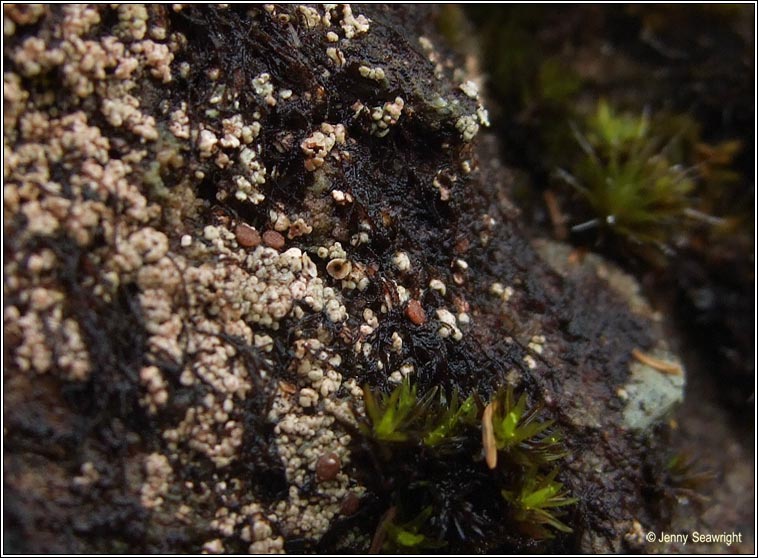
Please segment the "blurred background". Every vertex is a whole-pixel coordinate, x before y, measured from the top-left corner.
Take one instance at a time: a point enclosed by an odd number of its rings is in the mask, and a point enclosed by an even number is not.
[[[654,307],[666,317],[671,340],[688,368],[686,401],[672,421],[677,433],[673,442],[700,472],[707,471],[714,483],[701,490],[705,504],[700,513],[714,525],[754,524],[755,378],[755,5],[649,5],[445,5],[437,14],[438,29],[484,76],[493,131],[499,139],[501,158],[511,177],[511,198],[520,209],[532,235],[570,243],[578,257],[590,251],[600,253],[637,278]]]
[[[513,175],[511,196],[535,234],[572,243],[577,249],[599,252],[636,276],[644,285],[649,299],[672,315],[703,367],[720,380],[716,395],[741,425],[751,429],[754,404],[755,278],[754,274],[755,172],[754,5],[699,5],[685,7],[670,5],[461,6],[447,5],[437,13],[438,27],[454,47],[465,53],[476,53],[486,82],[492,126],[500,141],[502,159]]]

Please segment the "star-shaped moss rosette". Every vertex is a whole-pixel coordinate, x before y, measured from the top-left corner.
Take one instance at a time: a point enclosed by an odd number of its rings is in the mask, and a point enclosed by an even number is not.
[[[490,469],[496,469],[499,454],[507,454],[507,461],[527,466],[548,463],[559,459],[565,455],[561,442],[560,434],[552,429],[553,421],[542,419],[540,415],[541,407],[537,405],[527,409],[527,396],[523,392],[516,401],[512,385],[499,390],[484,410],[482,417],[482,437],[486,461]]]
[[[554,468],[548,475],[543,475],[535,468],[525,470],[515,490],[502,490],[502,495],[512,508],[512,516],[523,532],[535,538],[552,538],[553,534],[550,528],[569,534],[573,530],[555,516],[559,513],[555,510],[576,503],[577,499],[569,496],[568,491],[563,488],[563,484],[555,480],[558,473],[558,468]]]
[[[600,100],[595,113],[586,119],[582,127],[575,127],[574,134],[582,152],[569,173],[559,168],[558,177],[573,187],[587,202],[595,216],[592,220],[574,227],[575,232],[596,226],[605,228],[637,244],[646,244],[665,248],[675,227],[681,225],[690,203],[689,196],[694,188],[694,168],[687,167],[669,148],[671,138],[658,138],[653,133],[649,117],[645,114],[638,116],[616,112],[606,101]]]

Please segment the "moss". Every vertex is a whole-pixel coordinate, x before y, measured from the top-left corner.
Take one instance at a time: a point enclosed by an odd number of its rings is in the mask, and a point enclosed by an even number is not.
[[[596,227],[623,240],[626,249],[646,257],[649,261],[664,263],[661,255],[671,255],[675,244],[681,244],[696,227],[706,228],[709,234],[733,229],[734,219],[717,216],[726,208],[715,201],[716,194],[740,178],[730,166],[740,147],[740,142],[732,140],[712,146],[702,143],[700,127],[689,115],[660,112],[650,116],[646,111],[638,115],[617,110],[606,99],[600,99],[593,113],[583,119],[581,126],[574,126],[575,156],[567,156],[571,171],[557,170],[556,175],[578,193],[591,213],[590,221],[573,226],[574,233]]]
[[[368,387],[364,387],[364,395],[366,418],[360,422],[362,433],[380,442],[409,442],[418,443],[433,448],[450,442],[462,425],[472,425],[476,422],[477,410],[473,395],[462,401],[455,390],[449,401],[442,392],[436,388],[432,390],[422,399],[417,398],[417,385],[412,385],[407,377],[389,394],[376,394]]]
[[[591,208],[596,218],[586,224],[574,228],[578,230],[590,225],[601,226],[638,244],[653,244],[665,250],[670,243],[677,225],[681,225],[695,184],[691,175],[679,160],[671,160],[664,139],[657,138],[651,133],[650,120],[646,115],[634,116],[614,111],[606,101],[600,101],[594,114],[585,121],[584,129],[576,132],[577,141],[584,155],[574,164],[572,175],[560,171],[560,176],[580,193]]]
[[[532,468],[526,470],[519,482],[516,490],[503,490],[502,494],[512,507],[512,516],[522,530],[536,538],[548,538],[553,536],[550,528],[569,534],[573,530],[556,517],[556,509],[571,505],[577,502],[577,498],[569,497],[567,491],[563,489],[563,484],[555,480],[559,469],[554,468],[550,473],[544,476],[538,473],[536,469]]]
[[[560,441],[560,435],[550,430],[553,424],[552,420],[541,420],[540,415],[540,406],[534,406],[528,409],[526,404],[527,398],[526,393],[522,393],[516,402],[513,389],[510,385],[506,388],[499,390],[492,402],[492,427],[496,448],[510,460],[527,466],[531,466],[536,463],[545,463],[559,459],[564,456]]]
[[[364,388],[364,394],[365,406],[368,420],[362,423],[364,427],[363,431],[379,441],[388,442],[407,441],[411,435],[410,430],[422,415],[424,409],[427,405],[423,402],[417,402],[417,386],[411,386],[407,378],[391,394],[376,396],[368,389]]]
[[[487,405],[474,395],[463,398],[456,392],[448,397],[438,393],[436,388],[419,398],[416,387],[407,379],[388,394],[382,394],[365,387],[366,416],[360,418],[364,441],[355,448],[354,456],[369,452],[369,460],[376,464],[381,485],[374,488],[376,495],[387,507],[376,531],[373,543],[390,552],[415,552],[448,546],[453,550],[473,538],[486,549],[497,548],[499,540],[482,541],[483,533],[491,533],[506,521],[512,521],[516,528],[504,536],[536,540],[553,538],[553,531],[570,534],[573,530],[558,518],[557,510],[577,502],[557,479],[559,468],[555,465],[565,454],[559,435],[552,431],[553,421],[543,419],[541,405],[528,406],[526,393],[516,397],[512,386],[498,390]],[[501,457],[494,463],[481,459],[492,449]],[[487,431],[492,433],[495,445],[489,447]]]
[[[430,447],[436,447],[451,441],[457,433],[462,424],[469,425],[475,424],[477,416],[477,407],[473,396],[468,396],[465,400],[461,401],[456,390],[449,401],[448,402],[442,393],[434,409],[427,416],[427,421],[422,439],[424,445]]]
[[[177,466],[172,494],[192,508],[183,536],[173,534],[181,518],[153,513],[138,520],[152,527],[149,539],[135,528],[125,539],[140,550],[197,551],[218,534],[212,524],[224,507],[235,513],[257,503],[290,549],[315,541],[339,504],[331,499],[317,529],[291,529],[298,520],[276,511],[279,502],[313,512],[326,493],[301,465],[305,483],[295,485],[277,453],[276,419],[270,418],[284,394],[310,384],[298,372],[297,342],[317,337],[340,362],[334,373],[374,388],[376,411],[345,468],[351,482],[370,488],[355,519],[370,534],[387,508],[397,507],[395,542],[421,548],[422,540],[445,540],[451,551],[579,550],[581,542],[558,531],[556,541],[539,543],[512,524],[519,508],[502,496],[503,489],[518,495],[533,469],[515,458],[521,451],[530,462],[541,455],[526,448],[549,437],[550,426],[502,453],[496,470],[487,468],[480,456],[483,404],[512,371],[523,378],[525,393],[550,397],[552,407],[534,414],[535,425],[555,420],[572,435],[566,439],[616,475],[623,503],[612,493],[584,502],[592,514],[582,534],[600,532],[612,544],[624,534],[618,520],[641,508],[633,476],[640,452],[619,435],[606,436],[618,415],[612,407],[599,417],[594,408],[575,422],[565,409],[605,405],[618,377],[624,375],[627,350],[653,336],[602,288],[593,293],[594,306],[583,295],[597,284],[576,286],[558,279],[538,260],[505,198],[503,177],[486,142],[477,146],[462,142],[457,117],[473,116],[478,103],[460,89],[462,63],[439,51],[442,79],[417,40],[423,35],[439,47],[423,8],[366,6],[373,30],[343,48],[349,63],[337,67],[325,55],[325,29],[309,28],[292,7],[279,7],[275,18],[262,9],[231,6],[226,10],[192,5],[180,11],[160,7],[168,36],[177,46],[172,84],[152,87],[139,106],[161,126],[177,111],[187,112],[189,137],[182,141],[183,171],[174,175],[160,158],[165,149],[107,127],[113,159],[133,149],[147,150],[128,182],[161,205],[163,217],[150,223],[168,236],[171,258],[184,279],[169,290],[167,311],[182,322],[177,358],[145,338],[157,322],[142,323],[137,293],[125,286],[111,307],[93,306],[91,285],[98,282],[99,262],[77,252],[49,275],[99,332],[87,330],[99,378],[85,389],[69,391],[76,436],[87,444],[102,430],[104,439],[143,439],[136,448],[103,448],[96,461],[120,463],[138,451],[164,451]],[[365,292],[329,283],[345,303],[349,320],[336,324],[320,312],[292,313],[270,328],[245,319],[234,323],[218,317],[217,306],[234,305],[245,283],[221,279],[244,267],[233,242],[235,225],[245,223],[265,232],[272,227],[271,211],[312,221],[313,235],[288,238],[285,246],[305,251],[340,241],[354,267],[364,266],[371,281]],[[206,370],[208,352],[195,342],[216,336],[230,358],[208,367],[219,374],[238,366],[254,387],[236,398],[229,418],[245,428],[233,463],[219,469],[186,437],[172,450],[161,432],[175,430],[184,415],[221,389],[194,373]],[[262,129],[255,146],[267,170],[264,201],[257,205],[234,197],[239,165],[197,155],[203,130],[219,139],[225,118],[256,115]],[[349,157],[325,161],[321,178],[305,170],[298,145],[324,122],[345,123]],[[461,340],[440,337],[438,320],[412,324],[404,313],[400,287],[433,317],[435,309],[448,309],[468,315]],[[164,410],[151,419],[139,407],[141,363],[159,364],[172,392]],[[384,138],[372,134],[367,111],[355,116],[354,102],[377,108],[401,95],[404,113]],[[598,486],[595,465],[577,452],[571,471],[562,469],[555,480],[585,494]],[[37,531],[57,534],[66,517],[29,504],[23,533],[33,551]],[[19,298],[27,287],[21,263],[35,247],[9,244],[7,294]],[[99,549],[114,533],[97,528],[104,504],[97,505],[71,514],[93,516],[82,545]],[[524,365],[529,335],[539,331],[555,342],[535,368]],[[415,382],[393,400],[387,373],[406,363],[413,365]],[[264,72],[285,97],[271,107],[249,85]],[[116,414],[128,426],[119,430],[88,429],[90,409],[109,418]],[[114,217],[102,223],[107,231],[130,221],[130,205],[113,196]],[[546,66],[541,79],[554,99],[571,95],[572,88],[555,83],[555,67]],[[304,424],[329,403],[351,404],[343,388],[323,399],[323,407],[296,410]],[[29,441],[47,445],[41,429],[21,432],[14,454],[25,454]],[[247,518],[222,542],[227,552],[248,550],[240,531]],[[190,271],[201,266],[214,273],[200,299]],[[390,85],[365,79],[356,69],[362,64],[383,68]],[[514,288],[511,301],[493,301],[489,288],[496,280]],[[390,260],[397,251],[407,252],[414,266],[411,273],[397,272]],[[118,484],[122,493],[102,498],[103,503],[140,489],[139,475]],[[89,121],[103,123],[98,97],[83,102]],[[61,90],[55,110],[77,108],[55,81],[37,88]],[[5,239],[25,228],[21,213],[10,218]],[[68,186],[71,173],[61,165],[51,170],[53,180]],[[371,333],[360,326],[369,308],[380,320]],[[115,15],[104,8],[102,34],[109,35]],[[58,35],[64,16],[58,12],[45,28]],[[331,189],[351,195],[351,203],[333,204]],[[25,424],[40,425],[33,412],[15,409]],[[466,260],[468,270],[451,271],[451,254]],[[446,283],[448,295],[427,287],[432,278]],[[538,461],[534,478],[545,479],[552,469]],[[349,243],[357,231],[370,235],[370,243]],[[407,525],[426,510],[432,510],[418,528]],[[525,406],[516,428],[539,406]],[[269,336],[270,351],[251,344]],[[403,339],[402,348],[392,350],[395,332]],[[184,386],[182,373],[202,381]],[[435,179],[451,193],[442,200]],[[117,333],[109,343],[101,343],[102,334]],[[8,484],[29,486],[19,475]],[[133,329],[127,335],[110,321]],[[355,350],[358,340],[371,352]],[[288,499],[296,488],[303,499]],[[51,397],[50,410],[62,407]],[[24,375],[10,367],[12,379]],[[323,197],[312,191],[317,180]],[[115,513],[112,525],[124,525]],[[577,529],[578,518],[565,523]]]
[[[414,517],[407,521],[399,522],[388,518],[383,527],[386,536],[382,546],[382,551],[394,553],[416,553],[422,550],[432,550],[445,547],[445,543],[435,539],[424,533],[424,530],[429,528],[428,521],[433,512],[431,506],[427,506]]]
[[[604,230],[604,243],[597,243],[597,235],[576,235],[573,240],[602,246],[606,253],[628,259],[630,255],[642,256],[648,264],[665,265],[668,259],[661,256],[673,247],[713,245],[728,235],[752,235],[752,204],[742,203],[750,195],[752,164],[738,145],[752,145],[752,109],[744,101],[753,97],[742,77],[749,72],[749,36],[742,22],[750,20],[750,13],[743,7],[700,7],[692,13],[660,6],[627,6],[537,9],[527,6],[489,8],[478,6],[466,7],[482,38],[482,55],[491,76],[490,93],[503,109],[493,111],[495,125],[504,143],[503,158],[525,171],[511,193],[539,223],[546,217],[542,194],[557,166],[574,171],[582,155],[571,132],[570,122],[578,122],[583,127],[597,115],[598,98],[607,97],[609,106],[628,108],[635,115],[652,108],[647,139],[658,143],[636,159],[662,154],[669,166],[680,165],[688,170],[685,177],[670,179],[676,173],[657,164],[624,166],[621,172],[583,168],[592,180],[615,180],[615,193],[604,197],[600,191],[584,197],[594,215],[569,200],[559,199],[562,213],[575,224],[594,217]],[[691,182],[684,208],[670,205]],[[619,224],[615,215],[629,205],[634,208],[628,211],[626,224]],[[659,185],[646,191],[635,185],[649,178]],[[704,16],[714,23],[707,30],[694,24]],[[667,189],[673,192],[668,200],[656,194]],[[720,161],[712,170],[707,160]]]

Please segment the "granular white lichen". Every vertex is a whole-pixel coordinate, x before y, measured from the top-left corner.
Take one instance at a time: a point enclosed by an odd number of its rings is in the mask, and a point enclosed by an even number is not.
[[[291,222],[288,228],[287,233],[288,238],[292,239],[307,235],[311,233],[314,228],[309,224],[302,218],[297,218],[296,220]]]
[[[4,20],[9,21],[14,24],[9,30],[6,22],[6,35],[13,35],[15,31],[15,25],[31,25],[37,23],[47,12],[49,8],[43,4],[29,4],[19,5],[9,4],[3,6],[4,12]]]
[[[473,81],[469,80],[462,83],[459,87],[464,94],[470,98],[474,99],[478,99],[479,93],[479,86]]]
[[[245,175],[239,175],[239,179],[235,178],[237,189],[235,193],[236,197],[243,200],[249,198],[253,199],[261,195],[256,187],[265,184],[266,180],[267,170],[264,164],[258,157],[255,149],[248,147],[244,147],[239,153],[238,159],[240,166],[244,171]]]
[[[344,4],[342,18],[340,25],[344,32],[347,39],[351,39],[358,35],[367,33],[370,28],[370,20],[362,15],[354,16],[350,4]]]
[[[199,134],[199,139],[197,146],[201,158],[207,158],[211,156],[215,149],[218,142],[217,136],[211,130],[201,130]]]
[[[428,60],[434,65],[434,75],[436,79],[441,80],[444,76],[442,63],[441,62],[441,58],[439,54],[435,49],[431,40],[424,36],[420,36],[418,40],[419,44],[426,55]]]
[[[89,351],[82,337],[79,325],[77,321],[69,318],[64,320],[59,330],[60,334],[57,363],[65,378],[74,381],[83,381],[88,379],[92,370]]]
[[[380,82],[385,79],[385,72],[383,68],[379,67],[370,67],[365,65],[361,65],[358,69],[361,76],[368,79],[373,80]]]
[[[486,127],[490,127],[489,115],[488,117],[488,112],[483,106],[479,105],[476,111],[476,115],[480,124]]]
[[[168,399],[167,384],[160,371],[156,366],[143,367],[140,373],[140,381],[145,387],[147,393],[139,402],[146,407],[151,414],[155,414],[156,410],[165,405]]]
[[[173,470],[166,456],[158,453],[153,453],[145,457],[144,463],[145,479],[140,491],[142,505],[148,509],[157,508],[162,505],[164,500],[163,496],[168,492],[170,482],[173,475]]]
[[[124,4],[117,7],[118,12],[119,24],[118,28],[126,39],[142,40],[147,32],[147,26],[148,14],[145,5],[141,4]]]
[[[130,49],[133,53],[138,54],[145,65],[150,68],[150,72],[152,76],[158,79],[164,84],[172,81],[170,66],[173,60],[173,54],[167,45],[157,43],[151,40],[145,40],[131,45]]]
[[[320,128],[302,141],[300,147],[306,157],[304,164],[307,171],[313,171],[323,166],[326,158],[331,154],[334,147],[338,145],[344,145],[346,140],[346,134],[344,126],[340,124],[333,125],[325,122],[321,124]]]
[[[352,203],[353,199],[352,194],[344,192],[340,190],[334,190],[330,193],[333,199],[338,205],[344,205],[350,203]]]
[[[505,286],[499,282],[494,282],[490,287],[490,293],[500,298],[503,302],[507,302],[513,295],[515,291],[511,286]]]
[[[340,67],[344,66],[346,62],[346,59],[343,53],[340,49],[333,47],[328,47],[326,50],[327,57],[330,59],[335,66]]]
[[[391,277],[378,287],[378,302],[348,317],[350,290],[366,291],[383,271],[365,261],[376,227],[361,213],[339,243],[323,236],[336,212],[348,212],[362,189],[334,179],[334,169],[351,165],[346,125],[359,131],[352,119],[277,132],[266,123],[305,102],[329,100],[329,92],[278,88],[277,73],[261,65],[245,84],[222,63],[200,69],[183,51],[193,39],[168,29],[162,7],[64,5],[50,33],[14,38],[4,78],[5,179],[3,212],[7,222],[21,222],[17,237],[20,246],[34,237],[67,238],[83,255],[82,288],[100,304],[120,304],[126,291],[130,307],[138,308],[145,355],[133,371],[140,406],[162,426],[157,452],[143,458],[144,482],[133,489],[142,504],[191,527],[201,521],[207,531],[201,550],[210,553],[228,552],[243,540],[250,552],[282,552],[286,535],[318,540],[332,523],[346,494],[361,496],[364,489],[349,477],[350,437],[342,426],[362,411],[360,386],[342,377],[346,367],[337,347],[357,350],[351,357],[384,371],[394,383],[414,372],[413,363],[403,361],[404,342],[399,330],[392,333],[390,346],[367,338],[381,331],[383,314],[406,304],[412,294]],[[21,375],[54,374],[56,381],[81,382],[100,372],[98,359],[91,361],[84,328],[67,309],[66,290],[52,279],[63,264],[59,251],[43,249],[9,258],[5,288],[20,301],[4,308],[4,327],[18,342],[9,358]],[[264,6],[264,17],[303,43],[309,28],[328,54],[322,61],[335,76],[345,68],[366,79],[386,83],[388,70],[376,61],[348,61],[370,30],[371,20],[342,5],[283,8]],[[258,433],[249,431],[251,405],[263,396],[260,386],[278,389],[269,419],[276,433],[272,455],[280,454],[289,492],[273,505],[258,503],[232,467],[247,455],[244,443]],[[305,202],[293,210],[266,198],[274,188],[286,188],[284,161],[291,155],[302,156],[309,174]],[[410,108],[401,97],[378,100],[373,108],[357,103],[354,112],[375,136],[383,137]],[[198,77],[209,82],[207,110],[197,110],[171,93],[180,79],[191,83]],[[16,26],[33,25],[53,10],[47,7],[20,9],[6,8],[5,36],[17,34]],[[457,336],[468,314],[438,313],[440,335]],[[315,464],[325,454],[337,456],[342,468],[334,479],[317,478]],[[202,481],[175,474],[187,462],[199,459],[210,464],[211,472]],[[28,84],[60,79],[62,103]],[[97,468],[87,466],[73,479],[82,489],[99,481]],[[411,271],[409,254],[401,254],[393,261],[381,260],[401,271]],[[188,489],[204,504],[173,502]],[[214,188],[214,200],[198,194],[207,184]],[[258,227],[246,238],[238,232],[241,225]],[[236,212],[215,211],[230,202]],[[288,323],[307,324],[290,332]],[[450,103],[462,94],[448,91]],[[247,92],[255,104],[247,111]],[[177,392],[193,396],[171,400]],[[274,334],[286,325],[287,336]]]
[[[182,102],[179,108],[172,112],[171,115],[169,127],[170,131],[179,139],[190,139],[190,132],[189,119],[187,113],[187,106],[185,102]]]
[[[459,117],[455,124],[456,129],[460,132],[464,141],[471,142],[478,132],[479,130],[479,125],[475,116],[469,115]]]
[[[308,6],[302,5],[297,6],[297,11],[300,16],[302,20],[308,28],[315,28],[321,24],[321,16],[318,11],[314,8]],[[271,11],[273,12],[273,8]]]
[[[168,447],[177,450],[179,441],[186,440],[188,449],[205,454],[218,468],[224,468],[237,459],[238,450],[242,442],[242,437],[244,430],[241,424],[233,420],[229,420],[229,415],[223,404],[219,407],[215,398],[210,393],[202,405],[188,408],[184,418],[176,428],[164,431],[163,436],[168,443]],[[233,410],[233,405],[227,405],[228,410]]]
[[[202,547],[203,553],[212,554],[220,554],[224,553],[225,549],[223,543],[220,539],[213,539],[213,540],[205,542]]]
[[[275,90],[273,85],[271,82],[271,77],[269,73],[264,72],[253,78],[252,83],[253,89],[257,95],[264,101],[266,105],[272,107],[276,105],[277,101],[274,95]]]
[[[294,344],[295,355],[298,359],[296,370],[297,375],[322,397],[326,397],[338,390],[342,381],[342,376],[337,369],[341,363],[341,357],[328,351],[322,342],[318,338],[297,339]]]
[[[456,316],[448,310],[443,308],[436,309],[437,318],[441,324],[437,331],[438,335],[443,338],[450,337],[456,341],[460,341],[463,335],[457,324]]]
[[[393,332],[391,339],[392,342],[391,346],[391,350],[396,353],[400,353],[402,349],[403,345],[403,341],[401,336],[397,332]]]
[[[411,263],[408,254],[404,252],[396,252],[393,256],[392,260],[394,266],[397,270],[403,272],[411,270]]]
[[[385,137],[389,132],[390,126],[396,125],[402,113],[405,103],[403,99],[398,96],[393,102],[388,101],[382,106],[373,107],[369,112],[372,121],[371,128],[371,133],[379,137]]]
[[[328,412],[318,410],[314,415],[305,415],[289,400],[287,395],[280,392],[279,403],[274,405],[274,414],[269,417],[276,421],[275,433],[278,452],[285,466],[289,490],[288,498],[273,505],[273,515],[285,535],[319,539],[329,527],[333,518],[339,511],[343,499],[350,490],[359,495],[365,490],[353,482],[344,471],[338,472],[332,480],[321,480],[316,477],[316,463],[322,455],[330,454],[336,456],[343,468],[350,463],[349,445],[350,437],[335,420],[333,415],[346,412],[345,406],[329,398]],[[312,390],[300,390],[300,399],[305,392],[305,402],[312,404],[314,395]],[[311,488],[307,497],[304,490],[309,484]]]
[[[537,354],[542,354],[544,350],[544,346],[546,339],[544,335],[533,335],[528,344],[528,348]]]
[[[431,279],[429,283],[429,288],[433,290],[438,291],[444,297],[446,293],[446,285],[441,280],[437,279]]]

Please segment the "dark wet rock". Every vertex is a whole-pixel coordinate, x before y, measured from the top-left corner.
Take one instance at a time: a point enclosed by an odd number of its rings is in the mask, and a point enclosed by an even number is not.
[[[650,496],[650,484],[664,465],[648,457],[662,448],[661,422],[681,395],[683,377],[675,382],[635,359],[634,350],[671,361],[661,323],[635,291],[634,284],[598,262],[575,267],[567,250],[547,257],[531,243],[508,196],[509,174],[498,162],[495,140],[484,132],[488,116],[472,75],[434,32],[427,7],[373,5],[348,8],[186,6],[181,12],[164,5],[145,10],[46,7],[36,19],[9,12],[15,31],[7,37],[6,139],[13,160],[5,189],[5,332],[6,516],[14,552],[254,552],[347,548],[366,552],[390,494],[371,489],[357,454],[360,436],[345,417],[362,409],[360,385],[388,391],[402,376],[410,374],[422,395],[435,387],[488,398],[505,383],[516,384],[560,427],[568,453],[558,476],[578,502],[564,520],[574,531],[543,542],[503,530],[505,519],[491,514],[490,497],[479,485],[459,507],[470,517],[487,501],[475,546],[451,536],[448,550],[488,552],[613,552],[625,549],[635,521],[649,529],[666,527]],[[453,494],[462,481],[483,477],[474,463],[453,471],[437,470]],[[73,53],[78,43],[92,50],[100,65],[93,71]],[[39,47],[46,52],[39,69],[25,56]],[[34,182],[35,164],[50,177]],[[70,46],[54,51],[59,37]]]

